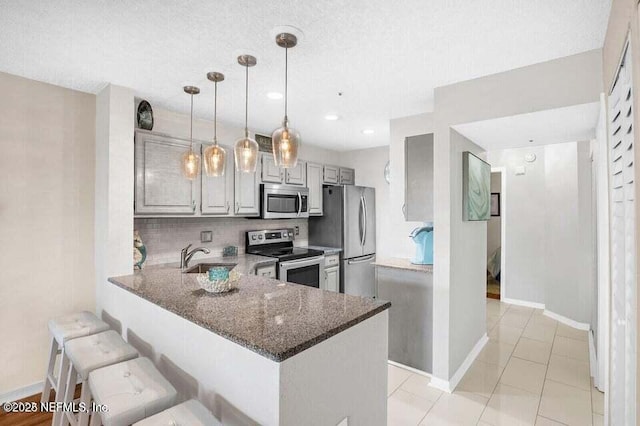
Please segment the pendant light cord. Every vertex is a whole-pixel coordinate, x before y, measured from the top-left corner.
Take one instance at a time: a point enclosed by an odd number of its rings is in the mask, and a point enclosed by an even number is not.
[[[287,118],[288,104],[288,47],[285,47],[285,122],[289,120]]]
[[[249,68],[248,64],[244,67],[246,68],[245,81],[245,137],[248,137],[248,72]]]
[[[190,109],[191,113],[190,128],[190,151],[192,154],[193,150],[193,94],[191,94],[191,105]]]
[[[214,85],[214,145],[217,145],[217,86],[218,82],[216,81]]]

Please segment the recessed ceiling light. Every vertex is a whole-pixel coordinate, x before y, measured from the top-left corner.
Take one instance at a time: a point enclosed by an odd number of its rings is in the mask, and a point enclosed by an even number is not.
[[[325,119],[331,121],[335,121],[339,119],[339,116],[336,114],[327,114],[325,117]]]
[[[278,92],[268,92],[267,95],[268,98],[274,100],[278,100],[283,98],[283,94]]]
[[[365,129],[361,131],[363,132],[362,133],[366,135],[370,135],[374,133],[374,130],[372,129]]]

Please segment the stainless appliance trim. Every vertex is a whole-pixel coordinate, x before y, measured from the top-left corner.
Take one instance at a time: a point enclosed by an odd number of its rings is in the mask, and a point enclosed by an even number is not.
[[[362,198],[364,209],[364,232],[362,245],[364,246],[366,241],[367,235],[367,217],[368,215],[366,199],[363,194]]]
[[[298,202],[299,200],[298,209],[298,217],[299,217],[302,211],[302,196],[300,191],[299,190],[297,194],[298,196]]]
[[[300,268],[317,265],[318,267],[318,288],[324,289],[324,271],[325,255],[287,261],[282,261],[278,262],[278,279],[284,281],[288,280],[287,272]]]

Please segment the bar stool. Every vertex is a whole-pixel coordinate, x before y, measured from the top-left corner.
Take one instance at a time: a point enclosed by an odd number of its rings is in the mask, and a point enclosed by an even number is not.
[[[88,381],[91,394],[96,404],[105,406],[108,410],[95,412],[92,414],[90,425],[95,426],[102,424],[106,426],[126,426],[158,413],[172,406],[175,402],[177,394],[176,390],[162,375],[148,358],[137,358],[127,361],[98,369],[90,372]]]
[[[157,426],[161,425],[180,426],[217,426],[221,424],[198,400],[192,399],[174,406],[155,415],[134,424],[133,426]]]
[[[93,335],[74,339],[66,343],[65,352],[70,362],[71,367],[67,379],[64,403],[71,403],[74,399],[75,382],[78,374],[81,379],[81,390],[80,403],[83,403],[87,410],[79,412],[77,416],[71,411],[66,411],[62,413],[61,425],[86,426],[89,422],[89,408],[91,401],[90,387],[87,382],[91,372],[97,369],[139,357],[135,348],[126,342],[122,338],[116,331],[110,330]]]
[[[56,392],[56,401],[59,402],[64,398],[66,382],[66,377],[68,373],[69,363],[64,350],[65,343],[69,340],[105,331],[109,329],[109,325],[99,319],[92,313],[85,311],[60,317],[49,321],[48,326],[51,337],[51,341],[50,354],[44,382],[44,386],[41,398],[41,403],[49,403],[51,388]],[[57,380],[54,374],[55,362],[59,350],[61,354]]]

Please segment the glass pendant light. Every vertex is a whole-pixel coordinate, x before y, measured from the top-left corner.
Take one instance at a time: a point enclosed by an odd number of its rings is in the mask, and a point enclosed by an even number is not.
[[[258,145],[256,141],[249,137],[248,126],[248,68],[256,65],[257,61],[255,57],[250,55],[242,55],[238,57],[238,63],[245,67],[245,122],[244,137],[236,141],[234,150],[236,170],[247,173],[252,173],[256,171],[258,152]]]
[[[289,127],[287,112],[288,100],[288,49],[297,45],[297,39],[295,35],[288,33],[282,33],[276,36],[276,43],[281,47],[285,48],[285,89],[284,94],[285,106],[284,117],[282,127],[274,131],[272,135],[272,144],[275,164],[282,168],[296,168],[298,157],[298,149],[300,142],[300,134],[294,129]]]
[[[207,78],[215,84],[214,95],[214,136],[213,140],[214,144],[206,148],[203,153],[203,159],[206,175],[212,177],[223,176],[225,172],[226,160],[226,150],[218,145],[217,134],[217,84],[225,79],[223,73],[213,72],[207,73]]]
[[[193,96],[200,93],[200,88],[193,86],[186,86],[182,89],[191,96],[190,128],[190,148],[182,157],[182,170],[185,177],[190,180],[194,180],[198,176],[200,169],[200,156],[193,152]]]

